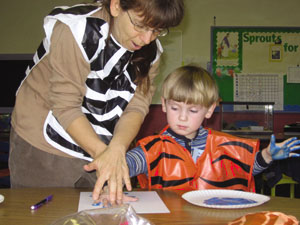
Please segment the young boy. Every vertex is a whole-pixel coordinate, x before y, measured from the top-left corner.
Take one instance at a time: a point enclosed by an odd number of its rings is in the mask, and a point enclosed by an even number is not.
[[[160,134],[144,138],[138,142],[138,147],[127,152],[126,158],[129,169],[130,177],[137,176],[142,188],[189,189],[213,189],[220,188],[241,190],[255,192],[255,186],[253,176],[263,171],[274,160],[284,159],[290,157],[299,157],[300,155],[292,152],[299,149],[300,141],[295,138],[289,139],[281,143],[276,144],[274,135],[272,135],[270,145],[259,152],[259,141],[254,139],[246,139],[203,128],[202,123],[204,119],[210,118],[213,113],[219,98],[217,84],[211,75],[205,69],[191,65],[181,67],[172,72],[165,80],[162,87],[162,110],[166,113],[168,125]]]

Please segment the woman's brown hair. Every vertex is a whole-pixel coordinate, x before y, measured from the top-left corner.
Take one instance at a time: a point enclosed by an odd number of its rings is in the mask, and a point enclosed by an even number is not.
[[[120,5],[123,11],[133,10],[134,11],[143,18],[143,23],[144,25],[154,29],[167,29],[179,25],[184,15],[184,5],[183,0],[120,0]],[[143,91],[145,93],[149,90],[150,83],[148,74],[151,66],[152,61],[155,59],[157,51],[157,46],[154,39],[149,45],[144,46],[139,50],[134,52],[131,62],[128,69],[135,74],[135,80],[137,84]],[[111,0],[98,0],[97,3],[101,5],[110,13],[110,4]],[[111,24],[114,22],[111,18]]]

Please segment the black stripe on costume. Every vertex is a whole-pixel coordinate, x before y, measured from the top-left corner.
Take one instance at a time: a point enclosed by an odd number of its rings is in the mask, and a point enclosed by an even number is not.
[[[33,60],[31,60],[28,66],[29,66],[29,70],[31,70],[35,64]]]
[[[109,119],[104,121],[100,121],[96,120],[92,114],[87,113],[85,114],[90,123],[96,126],[104,127],[105,128],[112,134],[114,132],[114,128],[119,118],[119,117],[120,116],[116,115]]]
[[[108,136],[100,134],[98,134],[98,136],[107,146],[109,144],[112,138],[112,136]]]
[[[85,32],[81,43],[89,59],[90,59],[95,55],[97,48],[98,50],[99,41],[102,37],[102,34],[100,33],[100,29],[103,24],[106,23],[105,21],[97,18],[89,18],[85,19],[87,20]]]
[[[87,14],[92,11],[98,8],[97,6],[87,5],[80,5],[72,7],[66,9],[60,8],[56,8],[51,11],[49,15],[53,15],[52,16],[59,14],[68,14],[79,15],[83,15]]]
[[[45,48],[43,44],[43,43],[42,41],[37,50],[37,55],[39,59],[39,60],[44,56],[46,52]]]
[[[110,86],[112,90],[122,91],[126,91],[131,93],[135,93],[135,89],[132,87],[132,83],[131,82],[132,78],[134,77],[131,77],[131,80],[129,78],[123,73],[121,73],[119,77],[113,82],[112,82]]]
[[[194,179],[193,177],[185,178],[186,179],[174,180],[170,180],[166,181],[160,176],[154,176],[156,177],[151,177],[151,185],[155,185],[159,184],[163,186],[161,187],[166,187],[177,186],[188,182]]]
[[[82,106],[92,113],[100,115],[103,115],[110,112],[111,111],[117,106],[123,109],[127,107],[128,102],[124,99],[119,96],[106,102],[100,101],[95,100],[86,98],[86,95],[83,100],[83,102]],[[94,124],[96,124],[95,122]]]
[[[232,141],[230,142],[226,142],[219,145],[220,146],[225,146],[229,145],[238,146],[243,148],[247,150],[248,152],[253,153],[253,147],[252,147],[249,145],[245,143],[236,141]]]
[[[159,141],[168,142],[173,143],[169,140],[162,140],[162,139],[158,137],[159,138],[156,138],[151,141],[145,145],[146,152],[147,151],[149,151],[154,144]]]
[[[48,124],[46,130],[47,133],[49,138],[55,142],[60,144],[62,146],[68,149],[70,149],[74,151],[82,154],[87,157],[91,157],[88,153],[78,146],[76,145],[74,145],[66,140],[62,137]]]
[[[126,51],[123,55],[115,65],[111,71],[111,74],[110,72],[109,77],[114,78],[119,75],[123,74],[124,70],[125,72],[125,67],[131,59],[133,53]],[[130,75],[133,81],[134,76]],[[113,39],[108,39],[111,40]],[[106,49],[108,49],[107,47]],[[110,41],[109,42],[110,44]]]
[[[245,164],[238,160],[233,158],[226,155],[222,155],[216,159],[213,162],[212,160],[212,164],[220,161],[224,159],[225,159],[229,160],[233,162],[242,168],[245,172],[249,173],[250,171],[250,166],[246,164]]]
[[[87,78],[86,83],[89,88],[99,93],[104,94],[110,89],[113,90],[122,91],[126,91],[132,93],[136,92],[135,91],[131,84],[130,80],[122,73],[118,78],[113,80],[109,82],[107,82],[107,79],[101,80],[103,79],[97,78],[95,79],[91,78]]]
[[[207,180],[202,177],[199,178],[209,184],[219,188],[224,188],[239,184],[240,185],[242,185],[246,187],[248,186],[248,181],[246,179],[240,178],[235,178],[224,181],[222,181],[220,182]]]
[[[114,54],[116,54],[121,47],[117,44],[114,42],[112,38],[108,38],[107,40],[106,38],[106,46],[101,51],[98,55],[96,59],[91,63],[91,70],[96,71],[102,70],[104,67]],[[123,72],[120,70],[120,66],[116,67],[119,68],[119,73]],[[115,75],[117,74],[112,74]],[[126,62],[128,62],[127,60]]]
[[[94,71],[98,71],[103,70],[108,61],[119,51],[121,47],[116,43],[114,42],[112,38],[110,38],[106,40],[106,45],[103,50],[99,53],[97,57],[91,64],[91,70]],[[131,58],[133,54],[132,52],[126,51],[120,58],[113,67],[111,71],[103,80],[107,82],[107,83],[111,83],[116,77],[117,76],[123,74],[125,67]],[[134,76],[130,78],[133,80]]]
[[[176,159],[184,161],[184,160],[176,155],[170,154],[163,152],[150,164],[150,170],[154,169],[159,163],[161,159],[165,158],[170,159]]]

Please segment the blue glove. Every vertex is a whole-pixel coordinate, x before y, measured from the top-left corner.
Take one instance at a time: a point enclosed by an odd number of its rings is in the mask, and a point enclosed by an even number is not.
[[[280,160],[285,159],[291,157],[300,157],[300,154],[294,153],[292,152],[300,149],[300,140],[296,140],[298,139],[295,137],[292,138],[287,140],[287,141],[280,143],[284,145],[276,145],[275,138],[275,136],[273,135],[271,136],[270,151],[271,155],[273,160]]]

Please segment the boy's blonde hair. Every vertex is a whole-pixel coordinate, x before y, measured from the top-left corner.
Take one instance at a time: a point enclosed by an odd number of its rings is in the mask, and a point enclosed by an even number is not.
[[[167,100],[172,100],[189,104],[201,105],[208,108],[218,101],[219,99],[218,87],[214,78],[210,75],[208,71],[198,66],[194,65],[186,65],[188,66],[183,66],[176,69],[167,76],[163,83],[162,88],[162,97]]]

